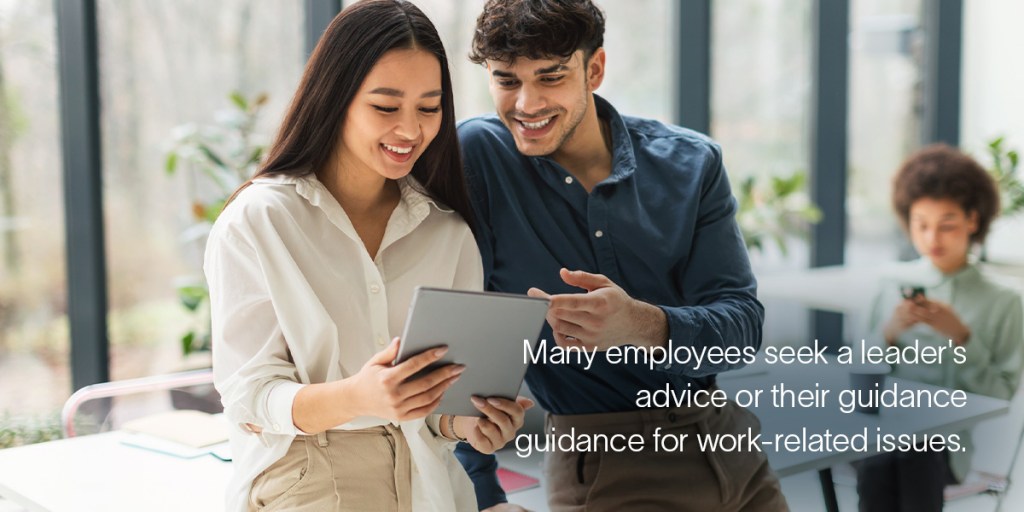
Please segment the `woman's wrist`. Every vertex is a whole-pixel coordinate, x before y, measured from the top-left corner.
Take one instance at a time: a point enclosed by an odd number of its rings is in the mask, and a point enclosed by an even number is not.
[[[459,435],[456,429],[456,416],[452,415],[442,415],[440,419],[439,426],[442,436],[449,440],[453,441],[466,442],[466,438]]]

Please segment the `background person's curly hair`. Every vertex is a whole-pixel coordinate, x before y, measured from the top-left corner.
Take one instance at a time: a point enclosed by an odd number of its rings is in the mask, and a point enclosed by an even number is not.
[[[596,49],[603,46],[605,16],[591,0],[489,0],[477,20],[469,60],[480,65],[488,60],[510,63],[520,56],[531,59],[568,58],[577,50],[583,50],[584,63],[588,61]]]
[[[945,144],[935,144],[926,147],[913,154],[902,164],[893,181],[893,206],[904,228],[908,229],[910,208],[913,203],[922,198],[953,200],[967,213],[977,212],[977,231],[971,235],[971,243],[983,243],[987,235],[992,221],[997,216],[1000,209],[999,193],[992,176],[971,157]]]

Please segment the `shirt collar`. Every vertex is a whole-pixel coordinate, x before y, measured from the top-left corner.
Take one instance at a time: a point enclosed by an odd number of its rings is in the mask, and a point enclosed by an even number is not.
[[[600,183],[611,183],[620,181],[632,175],[637,167],[632,143],[628,129],[623,118],[611,104],[597,94],[593,94],[598,117],[607,121],[611,132],[612,170],[610,176]],[[546,162],[558,165],[554,159],[549,156],[532,157],[535,162]]]
[[[613,164],[611,176],[605,181],[619,181],[633,174],[636,168],[635,154],[629,132],[623,118],[611,104],[597,94],[593,94],[598,117],[607,120],[611,130],[612,160]]]
[[[322,208],[324,197],[331,197],[330,193],[314,174],[310,173],[302,176],[279,174],[254,178],[252,183],[290,184],[296,186],[296,192],[314,206]],[[410,174],[398,180],[401,197],[401,203],[409,210],[416,213],[421,219],[427,215],[431,206],[440,212],[449,213],[454,211],[429,196],[422,185]]]
[[[976,264],[976,258],[970,256],[966,265],[960,269],[950,274],[946,274],[936,267],[932,263],[929,259],[923,257],[918,260],[918,270],[920,273],[921,282],[930,286],[936,286],[946,282],[956,283],[971,280],[980,275],[979,271]]]

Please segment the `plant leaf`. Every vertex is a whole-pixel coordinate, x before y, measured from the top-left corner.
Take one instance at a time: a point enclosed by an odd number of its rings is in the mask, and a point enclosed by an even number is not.
[[[217,166],[221,168],[227,170],[228,168],[224,162],[210,147],[205,144],[199,144],[198,149],[213,163]]]
[[[205,220],[206,220],[212,223],[216,221],[223,209],[225,205],[226,200],[218,200],[220,201],[215,201],[208,204],[205,210]]]
[[[248,103],[244,96],[238,91],[233,91],[229,96],[232,102],[240,109],[244,111],[248,109]]]
[[[203,300],[207,298],[209,293],[205,286],[197,285],[185,285],[178,288],[179,299],[183,306],[191,312],[195,312],[203,301]]]
[[[195,331],[188,331],[181,339],[181,346],[183,355],[188,356],[193,350],[193,344],[195,337]]]
[[[264,149],[262,146],[257,146],[252,152],[248,160],[246,165],[249,165],[259,163],[262,157]]]
[[[172,152],[167,155],[165,163],[165,169],[166,173],[170,175],[174,173],[176,169],[178,156],[176,152]]]

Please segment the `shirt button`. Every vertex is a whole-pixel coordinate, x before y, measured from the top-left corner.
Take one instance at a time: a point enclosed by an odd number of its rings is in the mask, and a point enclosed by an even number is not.
[[[279,432],[281,430],[280,425],[275,423],[275,424],[272,425],[274,430]]]
[[[596,238],[600,238],[604,235],[602,230],[597,230],[593,233]]]
[[[378,335],[376,341],[378,345],[382,346],[385,345],[385,341],[384,337]]]
[[[571,176],[567,176],[564,180],[566,184],[572,184],[574,180],[573,179]]]
[[[375,283],[370,285],[369,290],[370,288],[371,293],[375,293],[373,294],[379,293],[380,289],[380,286]]]

